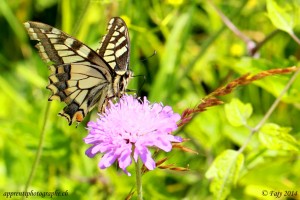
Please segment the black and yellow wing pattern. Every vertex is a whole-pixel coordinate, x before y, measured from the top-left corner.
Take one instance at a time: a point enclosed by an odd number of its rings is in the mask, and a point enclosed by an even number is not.
[[[128,29],[124,21],[120,17],[115,17],[110,20],[107,30],[107,34],[103,38],[99,49],[95,51],[76,39],[60,30],[46,24],[38,22],[25,22],[24,24],[31,39],[39,41],[36,46],[42,59],[48,64],[51,74],[49,77],[49,85],[46,87],[51,90],[52,94],[49,98],[49,100],[57,99],[67,104],[59,114],[67,119],[70,125],[74,122],[81,122],[89,112],[98,104],[98,112],[103,112],[109,99],[116,97],[121,97],[125,92],[131,73],[129,69],[129,51],[130,47]]]

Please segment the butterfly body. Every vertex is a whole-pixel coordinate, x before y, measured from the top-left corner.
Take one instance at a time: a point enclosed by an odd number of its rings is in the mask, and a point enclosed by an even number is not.
[[[74,122],[81,122],[90,111],[98,104],[98,112],[103,112],[109,99],[116,97],[121,97],[125,92],[129,79],[133,75],[129,68],[129,52],[130,44],[128,30],[124,21],[120,17],[115,17],[110,20],[107,30],[107,34],[103,38],[99,49],[95,51],[76,39],[60,30],[48,25],[38,22],[25,22],[24,24],[28,32],[31,39],[39,41],[36,46],[42,59],[50,65],[51,74],[49,77],[49,85],[46,87],[53,93],[49,98],[50,101],[56,99],[65,102],[67,105],[59,114],[67,119],[70,125]]]

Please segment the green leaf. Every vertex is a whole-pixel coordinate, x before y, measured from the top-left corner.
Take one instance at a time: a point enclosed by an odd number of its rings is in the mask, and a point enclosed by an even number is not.
[[[16,66],[16,72],[19,76],[23,78],[29,83],[29,82],[34,85],[34,87],[44,88],[45,87],[47,83],[47,79],[44,78],[40,76],[34,71],[25,65],[28,63],[25,64]]]
[[[287,127],[280,127],[279,125],[271,123],[267,123],[269,124],[266,124],[260,129],[259,134],[259,139],[261,143],[269,149],[274,150],[280,150],[297,151],[297,153],[300,149],[300,145],[293,136],[289,134],[291,128]]]
[[[171,88],[178,83],[177,76],[177,71],[179,66],[180,56],[179,56],[182,50],[185,46],[189,34],[191,22],[191,18],[193,13],[193,6],[189,11],[177,17],[176,18],[176,23],[169,34],[167,40],[165,48],[161,58],[160,65],[164,67],[159,68],[158,73],[157,71],[156,77],[152,86],[151,92],[149,96],[149,100],[156,100],[163,101],[169,96]]]
[[[230,103],[225,105],[225,113],[228,120],[231,125],[236,126],[247,125],[247,120],[251,115],[253,110],[251,104],[247,103],[248,104],[245,104],[238,99],[233,99]]]
[[[0,91],[10,99],[10,101],[13,101],[16,107],[17,105],[22,111],[23,112],[27,113],[31,110],[31,106],[29,102],[19,93],[18,94],[18,90],[15,89],[9,80],[10,79],[3,78],[5,77],[0,76]]]
[[[226,198],[230,193],[231,189],[236,183],[238,179],[240,170],[243,166],[244,160],[244,156],[238,152],[233,150],[226,150],[222,153],[216,158],[211,166],[205,174],[206,178],[210,179],[213,178],[213,179],[210,185],[210,190],[214,195],[216,200],[217,199],[226,199]]]
[[[277,4],[274,0],[268,0],[267,3],[267,12],[268,16],[275,27],[288,33],[293,33],[293,29],[294,23],[293,19],[291,15],[288,11],[287,9],[284,9]]]

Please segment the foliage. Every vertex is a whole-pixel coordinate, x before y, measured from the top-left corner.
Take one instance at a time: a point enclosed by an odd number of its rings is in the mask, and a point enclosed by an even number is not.
[[[75,37],[96,49],[105,31],[107,23],[112,16],[121,16],[129,26],[131,41],[131,53],[130,68],[137,76],[131,80],[129,88],[136,91],[139,96],[147,96],[151,102],[162,102],[187,117],[176,134],[188,139],[184,144],[186,151],[182,147],[167,154],[159,153],[156,158],[163,160],[165,166],[179,166],[173,168],[167,167],[146,172],[143,176],[144,199],[274,199],[276,192],[282,192],[282,199],[300,199],[300,158],[299,154],[300,128],[299,119],[300,79],[296,78],[290,87],[286,87],[293,78],[293,73],[287,74],[277,68],[295,70],[287,67],[299,66],[299,1],[277,1],[273,0],[261,1],[212,0],[200,1],[177,0],[155,1],[101,0],[25,1],[17,0],[13,1],[3,0],[0,3],[0,42],[0,136],[0,193],[23,191],[34,162],[42,130],[46,133],[43,144],[43,150],[29,189],[41,192],[68,191],[68,196],[64,199],[125,199],[135,188],[135,179],[124,174],[115,166],[102,171],[96,166],[100,156],[90,160],[84,153],[88,146],[83,143],[83,138],[88,134],[85,128],[87,119],[78,126],[68,126],[67,121],[56,114],[65,106],[58,101],[46,102],[51,91],[45,90],[49,71],[38,55],[33,43],[29,40],[22,23],[29,20],[43,22],[54,26]],[[226,91],[226,83],[237,83],[224,96],[214,95],[204,98],[220,87],[214,94]],[[265,70],[271,70],[268,77],[264,76]],[[89,117],[96,119],[96,110]],[[284,197],[285,191],[291,191],[288,196]],[[197,155],[187,149],[197,151]],[[254,76],[243,76],[248,73]],[[189,168],[188,171],[178,169]],[[156,56],[151,56],[155,50]]]

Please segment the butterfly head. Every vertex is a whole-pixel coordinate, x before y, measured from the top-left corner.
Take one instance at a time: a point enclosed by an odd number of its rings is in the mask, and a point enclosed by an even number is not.
[[[119,88],[122,94],[124,94],[126,90],[128,84],[131,77],[133,77],[133,71],[129,70],[128,69],[122,77],[119,83]]]

